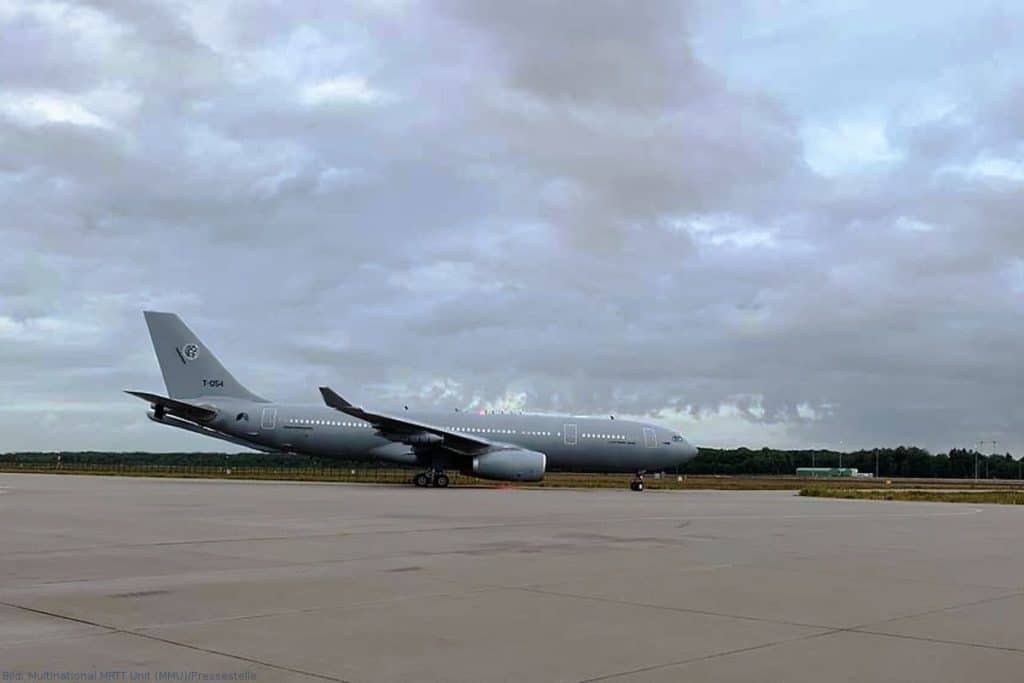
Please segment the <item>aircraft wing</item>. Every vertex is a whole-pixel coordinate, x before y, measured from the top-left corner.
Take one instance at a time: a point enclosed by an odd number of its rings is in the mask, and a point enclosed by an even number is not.
[[[182,401],[145,392],[127,390],[124,392],[149,402],[157,409],[192,420],[201,421],[212,419],[218,414],[211,409],[193,405]]]
[[[494,442],[478,437],[399,417],[367,411],[350,403],[328,387],[319,387],[320,392],[326,404],[330,407],[371,424],[386,437],[413,445],[430,446],[441,446],[463,454],[468,454],[493,447]]]

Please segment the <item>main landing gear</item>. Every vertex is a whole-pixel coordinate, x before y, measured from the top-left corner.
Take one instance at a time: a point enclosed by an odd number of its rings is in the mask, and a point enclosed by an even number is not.
[[[637,472],[634,479],[630,483],[630,488],[632,491],[641,492],[644,490],[643,472]]]
[[[426,487],[431,486],[439,488],[446,488],[449,484],[449,478],[442,470],[419,473],[413,479],[414,485],[418,487]]]

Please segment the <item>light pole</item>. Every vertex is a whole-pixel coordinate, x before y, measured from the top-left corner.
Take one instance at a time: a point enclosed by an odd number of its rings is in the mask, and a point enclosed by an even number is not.
[[[977,481],[979,472],[978,467],[978,458],[980,451],[983,447],[984,442],[983,440],[978,442],[978,448],[975,452],[974,480]]]

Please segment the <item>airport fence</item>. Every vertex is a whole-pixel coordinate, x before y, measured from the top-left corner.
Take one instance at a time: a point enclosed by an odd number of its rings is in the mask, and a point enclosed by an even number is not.
[[[92,461],[82,456],[58,460],[54,456],[40,457],[0,456],[0,473],[30,473],[217,479],[340,482],[391,485],[408,485],[418,469],[363,463],[314,463],[309,460],[295,464],[236,464],[227,459],[214,465],[208,457],[201,463],[148,463],[111,461],[108,454],[102,454]],[[955,487],[966,489],[1014,488],[1021,485],[1020,481],[998,480],[969,480],[894,478],[889,479],[853,478],[822,479],[779,475],[692,475],[666,474],[648,475],[645,480],[648,489],[795,490],[826,485],[831,488],[852,489],[878,489],[883,488],[922,489]],[[542,482],[528,484],[539,487],[626,488],[633,475],[617,473],[548,472]],[[501,487],[509,484],[478,479],[448,470],[451,486],[476,486]]]
[[[409,484],[419,469],[375,465],[371,463],[314,465],[307,463],[295,465],[264,465],[159,464],[128,462],[48,461],[0,461],[0,473],[5,472],[181,478],[214,478],[221,479],[338,482],[395,485]],[[560,473],[548,472],[543,482],[531,485],[548,486],[594,488],[626,488],[632,475],[626,474]],[[462,474],[455,470],[446,470],[451,486],[477,486],[500,487],[508,483],[484,480]],[[662,488],[667,487],[669,479],[657,480],[649,478],[650,483],[662,482]]]
[[[213,478],[226,479],[343,482],[398,485],[410,483],[418,469],[363,463],[335,463],[313,464],[308,461],[292,465],[236,465],[226,460],[222,463],[147,463],[110,461],[108,456],[101,455],[98,462],[79,456],[58,461],[54,458],[8,459],[0,458],[0,472],[7,472],[186,478]],[[744,477],[653,475],[646,478],[648,488],[698,488],[731,489],[735,488],[798,489],[802,480],[789,481],[771,477],[761,477],[758,482]],[[542,487],[627,488],[633,475],[624,473],[592,473],[548,472],[542,482],[529,484]],[[476,486],[499,487],[509,485],[503,482],[488,481],[447,470],[451,486]]]
[[[94,463],[31,462],[0,462],[0,472],[48,473],[189,478],[226,478],[280,480],[356,482],[386,484],[404,484],[410,481],[416,470],[388,467],[273,466],[236,466],[229,464],[223,466],[183,464]],[[464,484],[468,481],[480,481],[454,472],[447,472],[453,484]]]

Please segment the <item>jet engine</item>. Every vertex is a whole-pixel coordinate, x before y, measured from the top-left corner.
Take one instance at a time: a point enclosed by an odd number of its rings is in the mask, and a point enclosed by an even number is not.
[[[508,481],[539,481],[543,479],[546,467],[546,457],[544,453],[523,449],[515,449],[511,448],[493,451],[472,458],[471,467],[465,473],[484,479]]]

